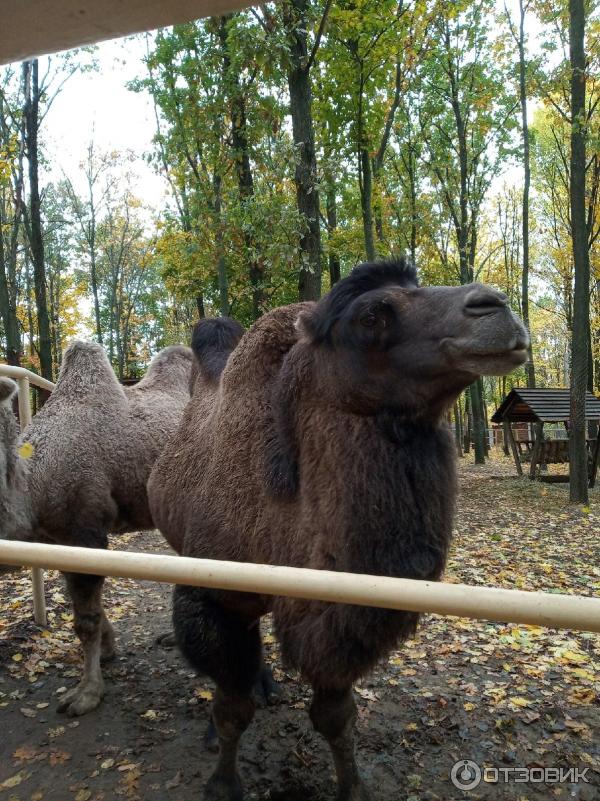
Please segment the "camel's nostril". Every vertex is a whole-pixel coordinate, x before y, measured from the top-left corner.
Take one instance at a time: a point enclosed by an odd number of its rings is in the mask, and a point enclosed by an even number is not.
[[[484,286],[476,286],[469,291],[466,296],[464,309],[465,313],[471,316],[482,316],[496,312],[500,308],[504,308],[508,306],[508,297],[503,293]]]

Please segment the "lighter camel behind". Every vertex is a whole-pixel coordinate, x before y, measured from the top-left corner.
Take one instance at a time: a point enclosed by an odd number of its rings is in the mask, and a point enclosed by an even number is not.
[[[177,429],[191,392],[192,350],[182,346],[167,347],[154,358],[144,378],[133,388],[124,388],[118,382],[102,347],[92,342],[76,341],[66,349],[54,392],[21,436],[9,403],[16,388],[11,379],[0,379],[0,532],[2,537],[106,549],[108,534],[154,528],[145,488],[153,463]],[[102,605],[103,577],[75,574],[65,574],[74,610],[74,627],[84,650],[84,668],[81,683],[62,697],[59,708],[75,716],[96,708],[105,693],[100,662],[114,656],[114,636]]]

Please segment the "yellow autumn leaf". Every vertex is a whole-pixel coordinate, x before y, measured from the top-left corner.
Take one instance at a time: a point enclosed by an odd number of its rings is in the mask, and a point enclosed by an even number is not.
[[[19,771],[18,773],[8,778],[1,783],[0,784],[0,789],[8,789],[13,788],[17,786],[23,781],[28,778],[29,774],[23,771]]]
[[[12,660],[16,662],[18,662],[22,661],[23,657],[24,656],[20,653],[17,653],[12,656]]]
[[[205,700],[209,701],[213,699],[213,693],[211,690],[207,690],[203,689],[204,690],[197,690],[195,694],[196,694],[196,696],[204,700]]]
[[[515,696],[517,697],[511,697],[508,699],[511,704],[520,708],[527,707],[531,705],[531,701],[527,698],[521,697]]]
[[[575,668],[571,670],[571,674],[579,678],[592,681],[595,679],[595,675],[590,671],[583,668]]]
[[[587,661],[588,657],[584,654],[576,652],[571,650],[563,651],[560,657],[560,661],[564,663],[565,662],[579,663]]]
[[[34,448],[32,444],[28,442],[23,442],[18,449],[19,456],[24,459],[28,459],[32,457],[34,452]]]
[[[477,706],[473,703],[469,702],[465,703],[464,702],[463,706],[466,711],[473,711],[476,707]]]
[[[568,700],[573,703],[580,704],[590,704],[594,702],[596,698],[596,692],[590,688],[579,687],[574,689],[568,696]]]

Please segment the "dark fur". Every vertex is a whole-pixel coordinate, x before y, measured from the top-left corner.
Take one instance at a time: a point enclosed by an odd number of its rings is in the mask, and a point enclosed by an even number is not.
[[[309,329],[315,343],[331,342],[332,329],[345,313],[353,300],[366,293],[386,286],[417,287],[418,281],[416,269],[410,261],[403,258],[397,261],[385,261],[361,264],[354,268],[348,277],[334,285],[331,291],[317,304],[307,320],[310,320]]]
[[[437,580],[442,575],[450,543],[456,487],[454,448],[442,414],[475,376],[473,364],[488,369],[476,354],[480,339],[511,352],[524,332],[499,294],[481,287],[417,288],[414,267],[401,262],[361,266],[319,303],[280,308],[259,319],[228,357],[220,337],[211,356],[212,331],[201,351],[203,361],[225,368],[218,383],[198,383],[175,440],[156,462],[147,488],[154,520],[172,546],[184,555],[367,574]],[[416,613],[230,592],[205,592],[179,586],[175,593],[174,623],[180,647],[195,668],[212,676],[219,687],[215,718],[222,748],[221,762],[207,788],[206,799],[239,799],[239,781],[233,769],[238,738],[248,723],[247,693],[258,671],[260,643],[252,633],[259,617],[271,610],[285,661],[303,674],[316,688],[310,718],[328,739],[335,758],[342,801],[363,801],[367,796],[354,763],[351,728],[355,712],[350,686],[417,627]],[[478,292],[490,307],[488,318],[468,314],[468,299]]]
[[[207,381],[212,382],[218,381],[230,353],[235,347],[244,333],[244,328],[235,320],[224,317],[203,319],[196,324],[193,330],[191,346],[197,360],[200,372]]]

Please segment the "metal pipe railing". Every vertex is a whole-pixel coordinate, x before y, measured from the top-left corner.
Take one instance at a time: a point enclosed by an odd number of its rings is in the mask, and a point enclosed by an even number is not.
[[[334,602],[542,626],[550,628],[600,632],[600,598],[554,594],[387,577],[258,564],[243,563],[129,552],[108,551],[78,547],[19,542],[0,541],[0,563],[52,568],[62,571],[131,578],[272,595],[280,595]]]
[[[21,379],[27,379],[29,383],[42,389],[44,389],[50,392],[55,388],[55,384],[48,380],[25,368],[4,364],[0,364],[0,374],[14,379],[18,381]]]
[[[32,419],[30,396],[30,384],[51,392],[55,385],[46,379],[24,368],[10,365],[0,364],[0,374],[15,379],[18,385],[18,395],[19,417],[22,432]],[[32,572],[32,586],[34,619],[37,624],[45,626],[47,622],[43,567],[33,567]]]

